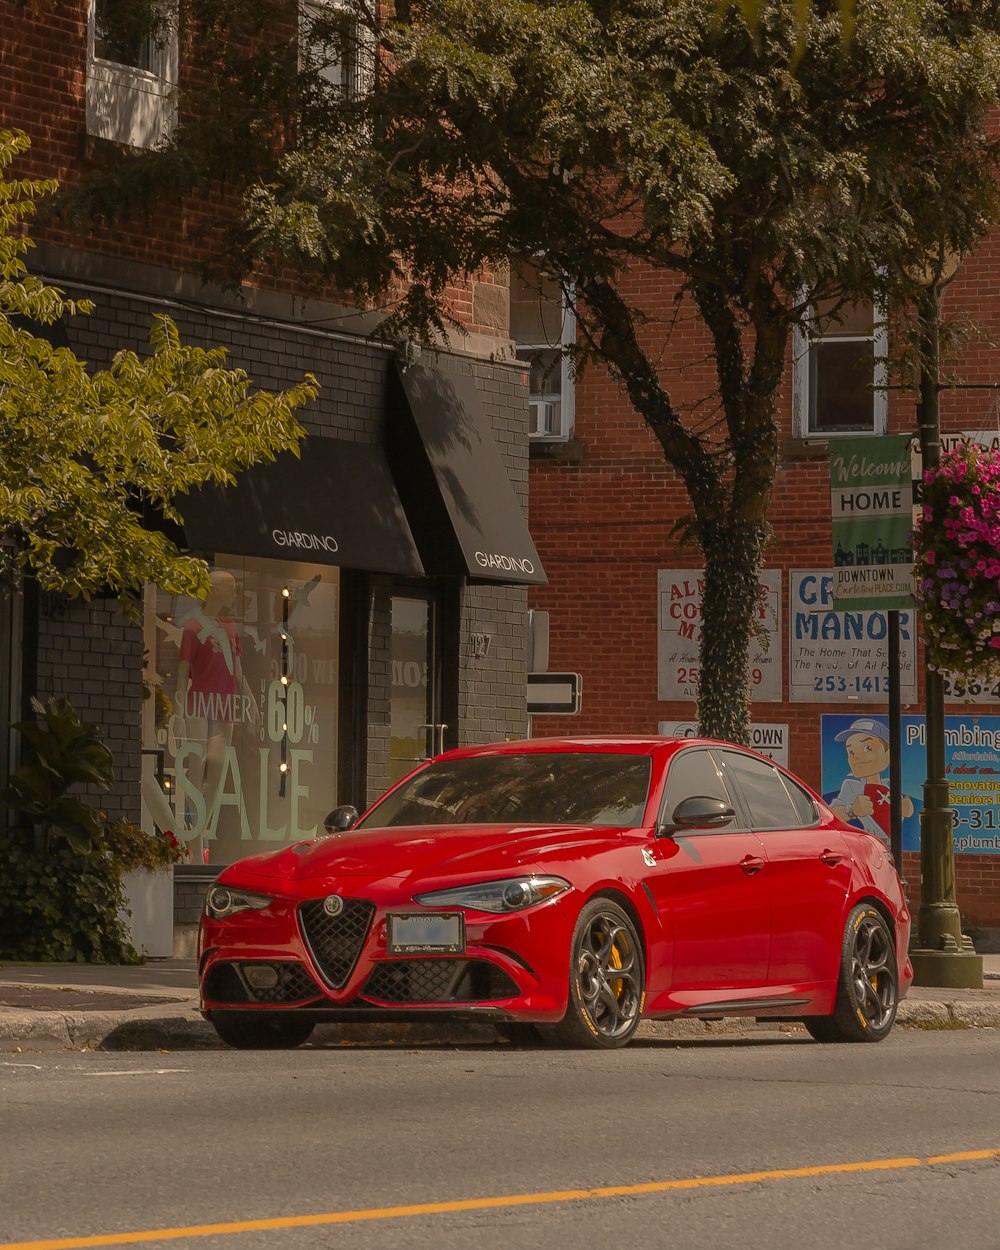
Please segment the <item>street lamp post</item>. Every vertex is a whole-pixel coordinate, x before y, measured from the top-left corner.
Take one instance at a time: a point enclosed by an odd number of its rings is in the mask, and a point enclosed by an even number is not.
[[[970,938],[963,936],[955,886],[955,860],[944,735],[944,675],[928,666],[925,653],[924,671],[926,744],[926,778],[923,788],[923,808],[920,819],[921,837],[920,854],[921,892],[916,941],[909,951],[916,985],[980,989],[983,984],[983,957],[975,954]],[[957,269],[957,257],[950,273],[944,276],[942,264],[937,266],[932,279],[924,289],[918,306],[921,360],[918,430],[923,469],[935,468],[940,460],[940,331],[942,288]]]

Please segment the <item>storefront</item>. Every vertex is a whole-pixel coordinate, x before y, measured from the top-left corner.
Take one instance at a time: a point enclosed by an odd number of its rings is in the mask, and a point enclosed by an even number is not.
[[[221,863],[314,835],[333,806],[368,779],[361,760],[344,748],[342,725],[366,720],[369,677],[356,671],[351,659],[382,645],[369,633],[380,589],[388,594],[388,781],[395,781],[421,759],[462,741],[458,670],[464,583],[474,580],[504,587],[544,582],[544,576],[495,442],[485,424],[471,373],[448,375],[422,365],[405,370],[391,364],[385,445],[312,436],[293,454],[249,471],[232,489],[203,489],[183,504],[186,543],[210,561],[211,589],[202,603],[147,588],[144,622],[143,823],[169,829],[189,844],[198,863]]]
[[[176,919],[188,952],[206,884],[225,863],[321,833],[325,815],[341,802],[363,807],[420,760],[451,746],[526,735],[527,588],[546,581],[525,520],[527,489],[526,386],[519,367],[445,354],[404,367],[392,349],[363,340],[233,315],[231,359],[268,387],[285,385],[309,369],[323,387],[316,406],[301,415],[308,432],[299,453],[250,470],[232,488],[201,490],[184,501],[182,544],[210,564],[210,590],[203,602],[146,587],[141,630],[123,620],[113,600],[78,603],[43,596],[37,607],[38,627],[25,642],[24,672],[34,674],[34,693],[64,695],[101,730],[115,757],[116,785],[98,801],[111,815],[172,832],[188,847],[188,861],[177,866]],[[143,298],[118,292],[101,300],[102,337],[113,343],[142,314]],[[189,309],[175,313],[185,339],[213,341]],[[282,364],[262,369],[253,356],[265,350]],[[221,317],[217,311],[211,329],[218,340]]]

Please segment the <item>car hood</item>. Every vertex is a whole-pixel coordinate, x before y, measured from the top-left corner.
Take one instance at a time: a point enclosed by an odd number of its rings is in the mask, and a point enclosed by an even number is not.
[[[292,881],[319,878],[360,877],[405,881],[416,878],[466,876],[546,867],[593,854],[603,844],[617,843],[622,831],[604,826],[532,826],[496,824],[434,827],[396,827],[354,831],[322,838],[242,860],[223,875],[226,880],[242,880],[249,877]]]

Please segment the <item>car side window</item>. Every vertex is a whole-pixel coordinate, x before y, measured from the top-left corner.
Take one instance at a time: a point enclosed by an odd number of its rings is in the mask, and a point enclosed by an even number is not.
[[[817,824],[819,817],[819,813],[814,799],[807,791],[791,778],[780,772],[779,776],[790,797],[796,813],[797,823],[802,826],[807,827]]]
[[[761,759],[734,751],[724,751],[722,755],[726,771],[734,775],[750,812],[751,827],[756,830],[773,830],[794,828],[801,824],[796,809],[777,769],[772,765]]]
[[[669,766],[660,812],[660,821],[670,821],[677,806],[682,800],[695,796],[704,796],[721,800],[739,812],[739,805],[730,793],[712,752],[706,748],[688,748],[681,751],[673,758]],[[736,820],[716,831],[708,830],[704,832],[728,832],[744,827],[738,813]]]

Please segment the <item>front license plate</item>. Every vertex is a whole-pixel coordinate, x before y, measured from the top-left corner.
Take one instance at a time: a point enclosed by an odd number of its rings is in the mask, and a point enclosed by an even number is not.
[[[387,917],[388,930],[387,945],[389,953],[434,952],[463,953],[465,948],[464,915],[460,913],[395,914],[391,912]]]

